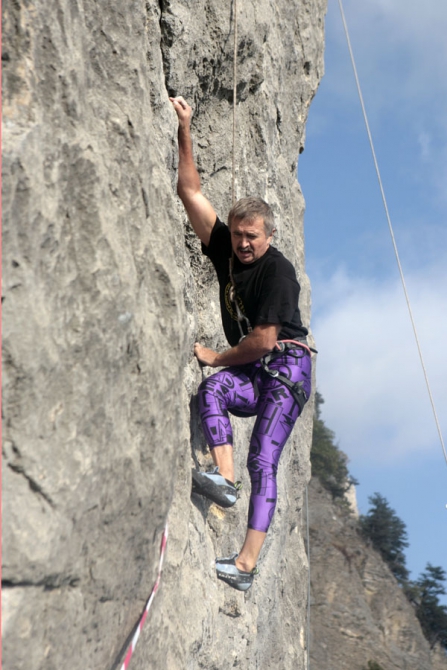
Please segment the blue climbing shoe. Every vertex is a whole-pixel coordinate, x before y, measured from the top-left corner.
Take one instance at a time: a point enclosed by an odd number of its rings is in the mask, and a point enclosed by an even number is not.
[[[237,500],[237,493],[241,486],[239,482],[233,483],[223,477],[219,474],[218,467],[209,472],[201,472],[196,470],[192,470],[192,492],[204,496],[220,506],[226,508],[233,506]]]
[[[217,577],[232,587],[240,591],[245,591],[250,588],[254,580],[254,576],[258,574],[258,568],[256,567],[249,572],[242,571],[238,569],[235,563],[238,554],[235,553],[228,557],[216,559],[216,569]]]

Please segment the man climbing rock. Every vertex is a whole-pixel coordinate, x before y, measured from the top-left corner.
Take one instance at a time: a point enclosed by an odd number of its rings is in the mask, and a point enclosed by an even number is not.
[[[194,162],[190,129],[191,108],[182,97],[170,98],[178,117],[179,166],[177,192],[184,205],[193,228],[202,243],[202,251],[213,263],[219,282],[222,323],[230,348],[220,354],[196,342],[193,352],[202,365],[225,368],[203,381],[199,388],[199,405],[202,424],[215,466],[211,473],[193,471],[193,490],[224,507],[231,507],[237,500],[233,459],[233,435],[228,413],[241,417],[257,416],[250,443],[247,464],[251,481],[251,492],[245,541],[240,551],[229,557],[216,559],[217,576],[236,589],[246,591],[252,584],[258,558],[275,510],[277,494],[276,475],[281,452],[311,391],[311,356],[306,340],[307,330],[301,323],[298,301],[300,289],[293,266],[271,243],[275,231],[272,209],[263,199],[251,197],[239,200],[228,214],[228,227],[217,216],[211,204],[201,191],[200,178]]]

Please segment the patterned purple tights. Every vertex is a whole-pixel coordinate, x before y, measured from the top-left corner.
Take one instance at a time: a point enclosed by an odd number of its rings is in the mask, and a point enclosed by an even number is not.
[[[206,438],[210,448],[225,444],[233,444],[233,435],[228,413],[241,417],[257,416],[250,443],[247,465],[252,485],[248,517],[248,527],[252,529],[267,532],[275,511],[277,494],[276,477],[279,460],[284,446],[300,413],[299,407],[286,386],[266,373],[259,361],[246,365],[226,368],[204,380],[199,388],[199,405],[202,424]],[[311,357],[302,349],[293,349],[284,353],[269,364],[270,369],[276,370],[294,382],[302,381],[304,390],[309,398],[311,390]],[[253,383],[257,374],[259,394],[256,398]]]

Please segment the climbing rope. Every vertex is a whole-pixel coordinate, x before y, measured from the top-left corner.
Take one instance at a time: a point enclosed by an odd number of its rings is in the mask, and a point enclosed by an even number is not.
[[[233,0],[233,7],[234,15],[233,19],[234,23],[234,39],[233,62],[233,121],[232,144],[232,205],[234,205],[236,200],[235,184],[236,180],[235,173],[236,175],[236,116],[237,94],[237,41],[238,37],[237,30],[237,0]]]
[[[391,221],[375,151],[364,102],[356,67],[355,61],[343,8],[342,0],[339,0],[339,6],[354,74],[358,93],[365,123],[380,190],[396,259],[413,330],[428,393],[441,445],[446,463],[447,465],[447,454],[441,430],[431,389],[419,339],[406,285]]]
[[[140,619],[130,644],[128,648],[123,662],[121,666],[120,670],[127,670],[131,660],[142,629],[148,613],[158,589],[161,581],[163,561],[167,543],[168,535],[168,525],[166,522],[161,541],[158,571],[157,577],[143,614]]]

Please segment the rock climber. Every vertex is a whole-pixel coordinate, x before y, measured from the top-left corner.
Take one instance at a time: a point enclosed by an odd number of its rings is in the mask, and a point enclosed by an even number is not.
[[[230,507],[237,501],[238,486],[234,483],[233,436],[228,413],[241,417],[257,416],[250,443],[247,464],[251,481],[251,492],[245,541],[240,551],[228,557],[216,559],[216,576],[238,590],[245,591],[252,585],[259,555],[275,510],[277,496],[276,475],[281,453],[299,415],[311,392],[311,354],[306,339],[308,332],[301,322],[298,300],[300,289],[293,266],[271,243],[275,231],[272,209],[262,199],[253,197],[243,198],[234,205],[228,215],[228,227],[220,220],[208,199],[202,194],[200,179],[194,160],[190,126],[192,109],[181,96],[169,98],[178,116],[178,135],[179,157],[177,190],[196,234],[202,242],[202,251],[213,263],[219,283],[222,324],[230,347],[220,354],[196,342],[193,352],[203,366],[224,368],[201,382],[198,393],[201,421],[215,467],[212,472],[193,471],[193,490],[223,507]]]

